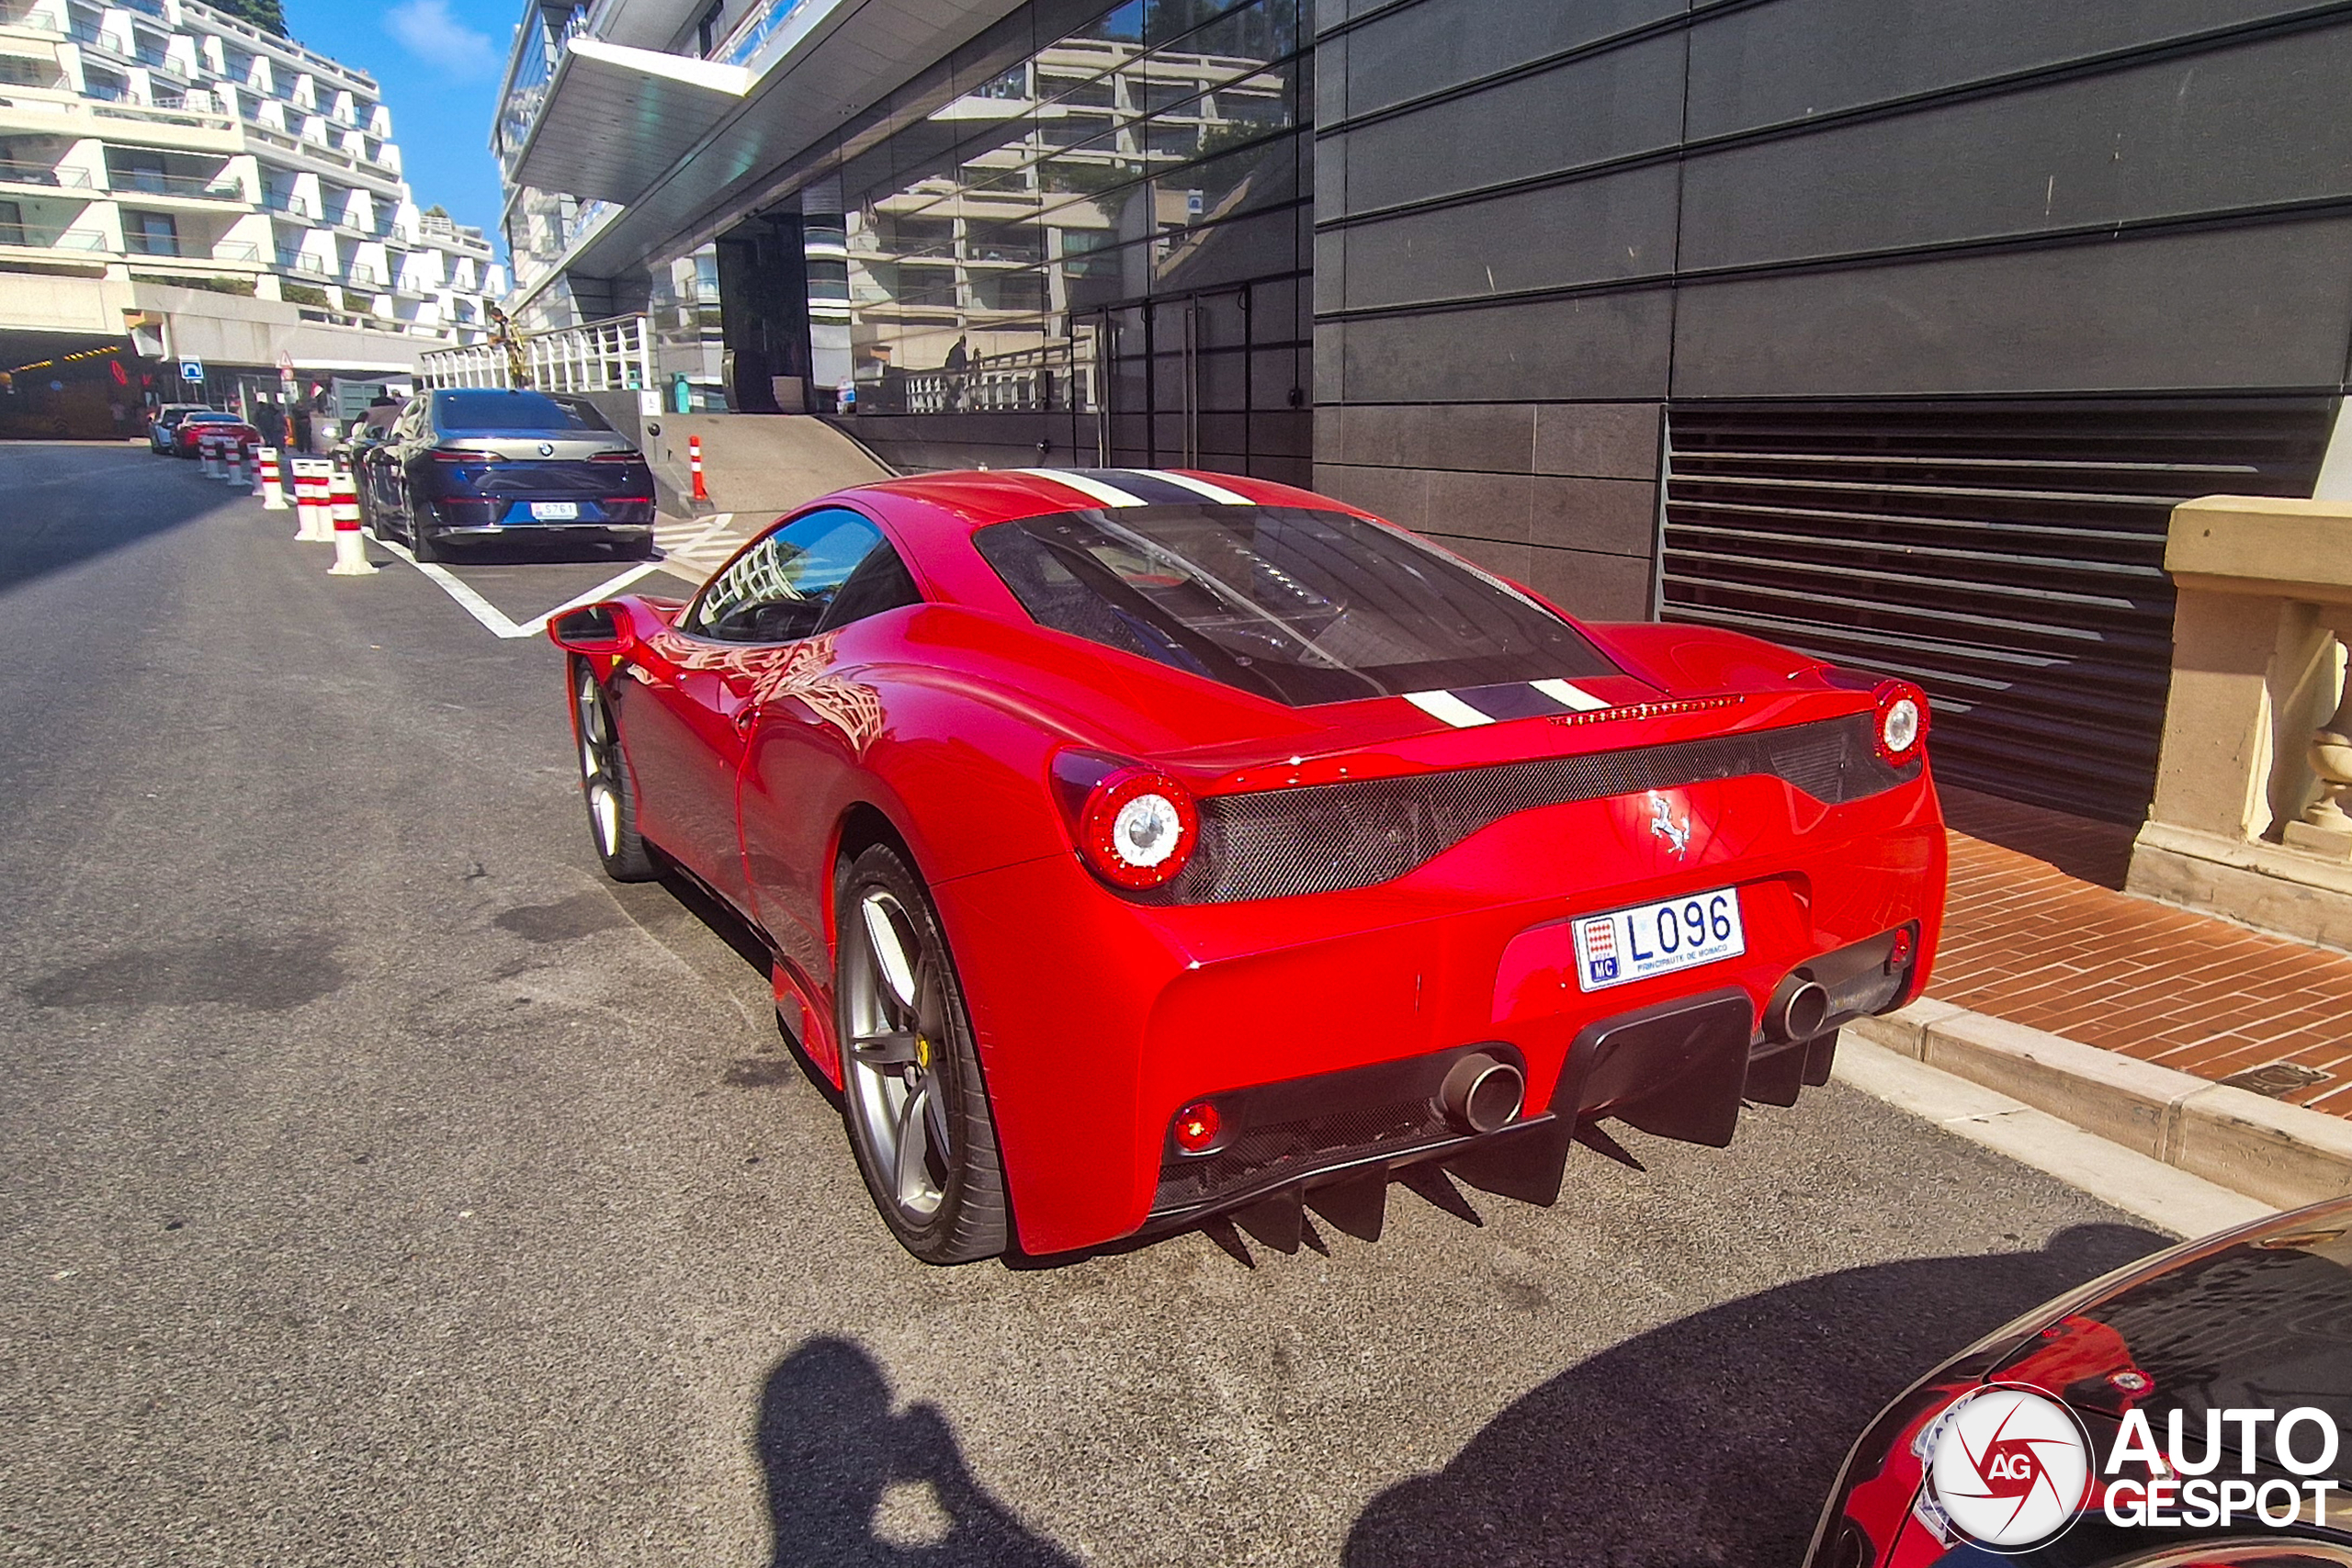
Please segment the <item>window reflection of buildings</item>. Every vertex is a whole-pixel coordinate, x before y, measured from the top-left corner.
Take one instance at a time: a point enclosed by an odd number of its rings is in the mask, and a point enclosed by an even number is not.
[[[1294,131],[1301,122],[1295,0],[1261,0],[1152,51],[1130,37],[1065,39],[899,134],[899,144],[956,142],[917,177],[869,187],[850,201],[845,234],[853,356],[865,406],[933,412],[950,407],[1091,407],[1087,310],[1148,295],[1217,220],[1300,198]],[[1105,32],[1134,7],[1123,7],[1096,27]]]

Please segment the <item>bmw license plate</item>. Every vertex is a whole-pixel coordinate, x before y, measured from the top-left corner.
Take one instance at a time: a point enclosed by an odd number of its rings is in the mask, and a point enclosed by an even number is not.
[[[1745,953],[1744,933],[1736,888],[1724,888],[1574,919],[1572,928],[1579,988],[1588,992],[1709,964]]]
[[[577,502],[535,502],[530,504],[531,516],[537,522],[565,522],[578,520],[579,509]]]

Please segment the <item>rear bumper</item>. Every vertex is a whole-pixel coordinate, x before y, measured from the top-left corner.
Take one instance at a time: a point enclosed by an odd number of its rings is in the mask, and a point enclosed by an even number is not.
[[[1931,782],[1925,776],[1882,795],[1828,808],[1774,779],[1739,778],[1682,790],[1691,819],[1707,824],[1685,862],[1648,836],[1640,796],[1574,803],[1507,818],[1399,880],[1368,888],[1250,902],[1147,908],[1113,897],[1066,855],[944,882],[935,890],[975,1018],[1022,1245],[1041,1253],[1087,1247],[1362,1169],[1475,1154],[1419,1091],[1351,1104],[1345,1076],[1490,1044],[1524,1064],[1526,1118],[1556,1112],[1561,1147],[1574,1120],[1612,1117],[1672,1136],[1725,1143],[1742,1095],[1785,1103],[1826,1074],[1839,1017],[1898,1007],[1924,987],[1940,925],[1946,849]],[[1578,987],[1569,925],[1575,917],[1724,886],[1737,887],[1747,946],[1738,957],[1589,993]],[[1332,1126],[1284,1129],[1251,1168],[1193,1177],[1172,1156],[1167,1134],[1175,1112],[1192,1101],[1317,1079],[1332,1100]],[[1793,970],[1907,926],[1917,934],[1911,964],[1845,992],[1816,1048],[1764,1041],[1758,1023],[1773,991]],[[1711,996],[1722,1003],[1715,1022],[1676,1048],[1632,1044],[1625,1024]]]

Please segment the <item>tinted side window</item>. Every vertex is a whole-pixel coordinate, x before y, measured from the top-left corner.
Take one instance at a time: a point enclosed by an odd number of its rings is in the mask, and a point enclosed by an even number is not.
[[[912,580],[877,527],[863,516],[843,509],[830,509],[806,515],[767,536],[707,585],[687,617],[686,631],[726,641],[766,643],[789,641],[919,599]]]

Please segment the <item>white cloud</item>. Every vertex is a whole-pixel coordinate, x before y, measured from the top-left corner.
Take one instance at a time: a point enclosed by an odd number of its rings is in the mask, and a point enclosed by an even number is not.
[[[448,0],[402,0],[384,15],[384,27],[403,47],[424,62],[458,77],[481,77],[495,73],[502,62],[489,36],[467,27],[450,14]]]

